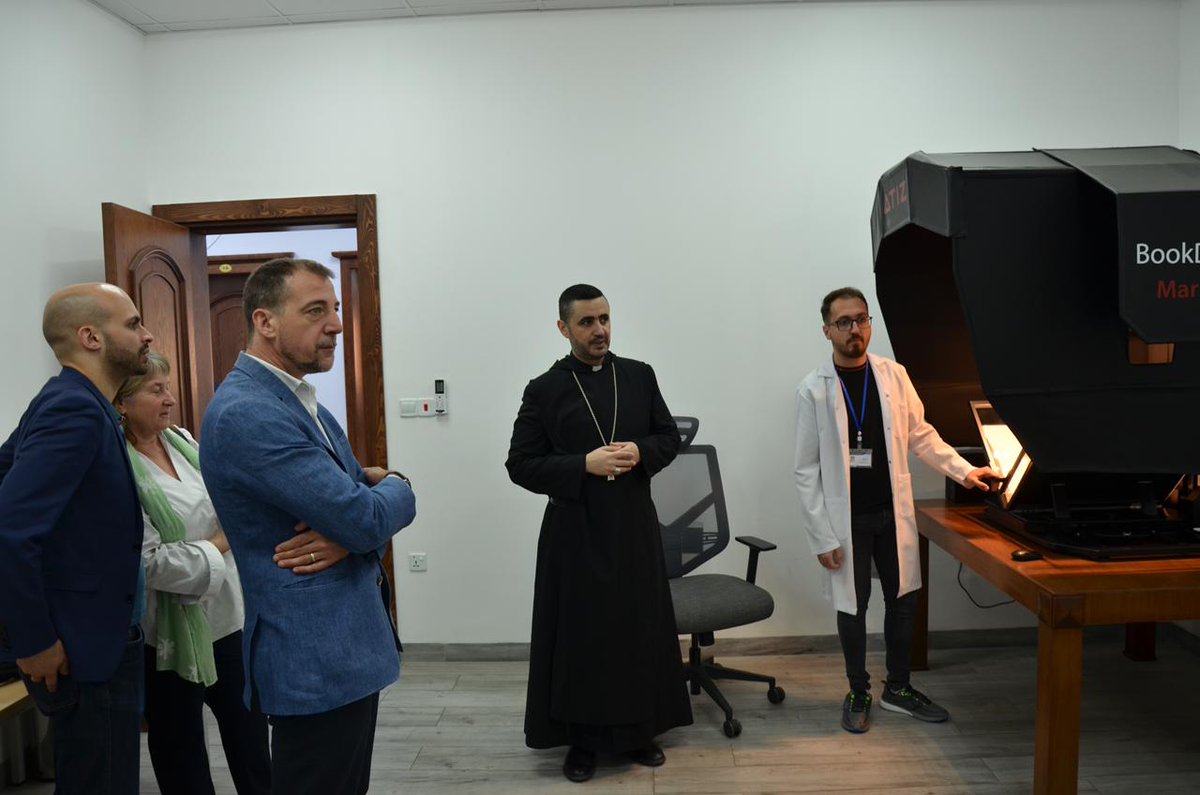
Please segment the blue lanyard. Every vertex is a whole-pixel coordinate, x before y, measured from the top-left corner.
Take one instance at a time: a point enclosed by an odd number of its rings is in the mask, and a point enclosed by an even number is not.
[[[864,379],[863,392],[861,404],[861,413],[855,410],[850,397],[848,390],[842,377],[838,375],[839,380],[846,402],[849,413],[854,422],[857,434],[858,446],[861,449],[862,441],[862,429],[865,417],[870,371],[869,363],[865,368]]]

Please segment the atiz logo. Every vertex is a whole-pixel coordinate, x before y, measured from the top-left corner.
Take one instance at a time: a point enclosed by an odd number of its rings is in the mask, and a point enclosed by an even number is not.
[[[908,191],[907,178],[904,178],[895,185],[887,189],[883,194],[883,210],[885,215],[892,213],[895,208],[908,203]]]

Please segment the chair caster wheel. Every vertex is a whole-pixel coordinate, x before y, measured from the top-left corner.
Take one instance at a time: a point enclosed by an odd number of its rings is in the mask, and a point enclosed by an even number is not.
[[[724,721],[723,728],[724,733],[727,737],[732,738],[739,736],[742,732],[742,724],[735,718]]]
[[[786,695],[785,690],[781,687],[776,686],[769,688],[768,693],[767,692],[768,701],[773,704],[778,704],[784,701]]]

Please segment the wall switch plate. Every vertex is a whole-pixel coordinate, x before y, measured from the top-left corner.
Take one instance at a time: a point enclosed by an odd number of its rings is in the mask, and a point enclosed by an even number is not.
[[[400,400],[400,417],[414,417],[435,416],[436,412],[435,405],[435,399],[432,397],[421,397],[417,398],[404,398]]]

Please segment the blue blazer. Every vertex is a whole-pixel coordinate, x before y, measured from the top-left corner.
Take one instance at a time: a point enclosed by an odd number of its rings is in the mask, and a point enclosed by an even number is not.
[[[318,414],[332,444],[331,449],[309,413],[285,383],[256,360],[242,353],[233,369],[218,388],[204,418],[200,455],[202,474],[237,563],[245,599],[244,657],[247,705],[255,701],[267,715],[304,715],[329,711],[379,691],[399,677],[399,643],[388,612],[381,558],[394,534],[415,518],[415,496],[405,481],[390,477],[371,488],[338,422],[321,406]],[[301,521],[352,553],[333,567],[313,575],[298,575],[278,567],[272,559],[276,545],[294,536],[293,527]]]
[[[0,646],[0,657],[11,659],[31,656],[62,640],[69,660],[71,676],[82,682],[103,682],[113,677],[128,639],[141,559],[142,515],[118,413],[89,379],[74,369],[66,368],[49,380],[27,408],[17,428],[0,449],[0,631],[7,638]]]

